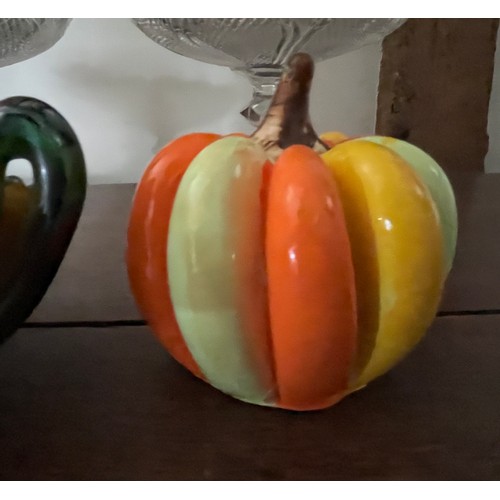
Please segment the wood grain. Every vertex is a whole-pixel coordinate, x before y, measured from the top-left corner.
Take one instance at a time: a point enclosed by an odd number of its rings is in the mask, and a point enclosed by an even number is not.
[[[500,174],[477,174],[463,173],[454,175],[454,184],[457,198],[459,226],[456,258],[447,282],[442,303],[440,307],[441,311],[478,311],[495,309],[500,311]]]
[[[90,186],[81,222],[56,278],[28,322],[53,324],[53,328],[22,328],[0,348],[0,480],[227,480],[410,480],[498,480],[500,476],[500,334],[500,306],[500,174],[484,175],[482,163],[487,145],[485,116],[491,83],[492,51],[499,20],[412,20],[384,42],[377,132],[403,137],[429,151],[445,167],[456,191],[460,225],[457,255],[440,308],[443,314],[470,314],[437,318],[424,342],[392,372],[326,411],[300,413],[257,407],[231,399],[190,375],[162,349],[146,326],[68,328],[64,323],[138,322],[142,319],[130,293],[125,266],[126,229],[135,186],[131,184]]]
[[[90,186],[89,194],[79,226],[59,271],[42,302],[30,317],[28,322],[68,322],[142,320],[141,316],[136,307],[129,287],[124,257],[126,246],[126,229],[135,186],[131,184]],[[500,174],[454,173],[454,180],[459,212],[459,233],[457,253],[453,269],[449,277],[440,309],[446,312],[493,309],[500,309],[500,194]]]
[[[125,262],[126,236],[129,214],[135,188],[134,184],[89,185],[87,197],[79,224],[67,253],[55,278],[42,301],[29,318],[31,322],[91,321],[110,321],[124,319],[141,319],[129,288]]]
[[[380,74],[377,114],[377,133],[401,138],[424,149],[447,171],[484,171],[484,160],[488,147],[487,121],[494,65],[494,58],[499,19],[411,19],[384,40]]]
[[[165,353],[145,327],[94,329],[29,329],[20,331],[0,349],[0,479],[135,480],[199,479],[220,480],[321,480],[347,479],[482,480],[500,478],[500,381],[500,316],[438,319],[424,342],[392,372],[328,410],[303,414],[253,406],[231,399],[191,376]]]

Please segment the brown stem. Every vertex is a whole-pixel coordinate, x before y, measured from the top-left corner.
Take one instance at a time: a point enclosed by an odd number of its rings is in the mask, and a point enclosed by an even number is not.
[[[276,159],[286,147],[296,144],[300,144],[308,146],[320,153],[327,151],[328,147],[319,138],[312,126],[309,114],[309,95],[314,69],[314,62],[308,54],[298,53],[289,60],[288,69],[284,72],[265,118],[257,130],[250,136],[264,148],[271,159]]]

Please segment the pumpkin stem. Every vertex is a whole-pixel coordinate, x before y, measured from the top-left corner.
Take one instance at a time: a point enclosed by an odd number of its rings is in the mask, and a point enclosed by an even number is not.
[[[311,57],[305,53],[297,53],[288,61],[288,68],[283,74],[266,115],[258,129],[250,136],[264,148],[271,159],[275,160],[285,148],[295,144],[302,144],[310,147],[321,154],[329,149],[327,145],[321,141],[312,126],[309,114],[309,94],[314,71],[314,63]]]

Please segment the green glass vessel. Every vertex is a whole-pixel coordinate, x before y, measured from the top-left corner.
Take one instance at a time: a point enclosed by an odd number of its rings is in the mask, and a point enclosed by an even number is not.
[[[0,342],[2,342],[18,328],[40,302],[53,279],[65,254],[79,220],[85,199],[87,182],[84,157],[78,139],[70,125],[54,108],[39,100],[28,97],[11,97],[0,102]],[[31,163],[33,171],[33,184],[27,185],[18,177],[6,176],[7,165],[14,159],[25,159]]]

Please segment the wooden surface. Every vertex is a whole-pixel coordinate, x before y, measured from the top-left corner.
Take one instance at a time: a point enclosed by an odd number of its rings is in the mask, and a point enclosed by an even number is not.
[[[135,186],[131,184],[90,186],[82,218],[66,256],[56,277],[44,298],[28,321],[37,323],[56,322],[113,321],[138,321],[142,318],[134,303],[128,284],[125,261],[127,223]],[[456,192],[459,215],[459,237],[457,253],[453,269],[447,283],[443,300],[440,308],[442,312],[473,311],[500,309],[500,202],[500,174],[461,173],[455,171],[450,175]]]
[[[20,330],[0,348],[0,479],[499,479],[500,473],[500,323],[499,271],[500,239],[500,175],[473,175],[456,177],[461,217],[460,246],[441,309],[456,316],[438,318],[423,344],[391,373],[327,411],[302,414],[256,407],[233,400],[192,377],[169,357],[145,326],[96,328],[100,321],[124,322],[141,319],[128,289],[124,261],[126,226],[134,185],[92,186],[80,226],[58,275],[42,303],[30,319],[31,327]],[[68,327],[76,322],[89,323],[85,328]]]
[[[0,351],[0,479],[104,479],[260,479],[264,480],[333,479],[467,480],[500,479],[500,316],[439,318],[424,342],[401,364],[389,374],[328,410],[308,413],[297,413],[253,406],[229,398],[196,379],[170,359],[144,327],[93,329],[21,329]]]
[[[457,200],[459,225],[457,250],[453,268],[448,278],[442,303],[440,309],[444,312],[500,310],[500,174],[455,173],[450,174]]]
[[[326,411],[298,413],[258,407],[233,400],[191,376],[162,349],[143,322],[129,290],[124,259],[127,221],[135,185],[90,186],[81,222],[64,261],[44,299],[21,330],[0,347],[0,480],[197,479],[326,479],[500,480],[500,174],[483,175],[481,165],[485,150],[484,123],[485,96],[489,94],[488,63],[497,20],[469,20],[465,53],[450,52],[450,44],[465,43],[452,28],[465,21],[424,20],[389,39],[384,47],[379,108],[379,132],[403,136],[434,154],[446,168],[456,192],[459,212],[459,247],[437,319],[423,343],[393,371]],[[433,47],[413,43],[424,35],[433,39]],[[481,92],[458,91],[480,85]],[[489,30],[478,30],[479,23],[488,24]],[[467,69],[459,65],[466,58]]]
[[[377,133],[401,138],[423,148],[448,171],[483,171],[484,160],[488,147],[487,120],[494,65],[494,58],[499,19],[411,19],[384,40],[380,74],[377,114]]]
[[[141,319],[129,289],[125,263],[126,235],[129,213],[135,189],[134,184],[90,185],[87,197],[79,225],[58,273],[42,301],[28,321],[37,322],[92,321],[136,320]]]

